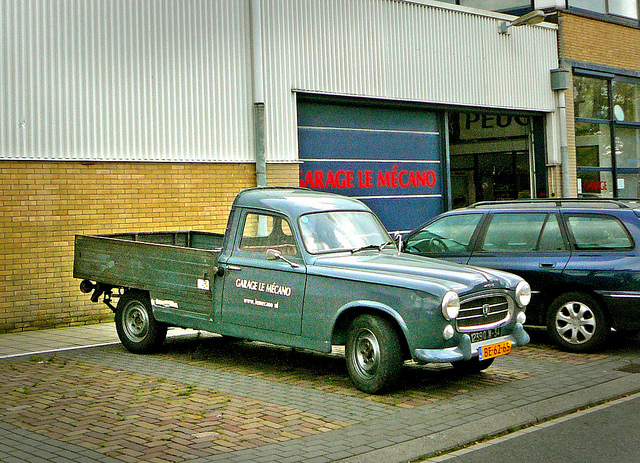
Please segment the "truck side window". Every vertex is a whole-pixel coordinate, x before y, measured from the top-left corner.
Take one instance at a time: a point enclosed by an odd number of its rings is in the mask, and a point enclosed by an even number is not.
[[[281,217],[255,213],[248,213],[246,216],[239,248],[240,251],[261,254],[266,257],[266,250],[271,249],[277,250],[286,256],[297,256],[298,252],[290,225],[287,220]]]

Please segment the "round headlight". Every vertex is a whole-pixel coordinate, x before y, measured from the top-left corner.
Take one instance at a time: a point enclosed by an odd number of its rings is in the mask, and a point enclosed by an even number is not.
[[[531,289],[529,284],[525,281],[521,281],[517,286],[515,292],[515,296],[517,301],[520,306],[525,307],[530,303],[531,299]]]
[[[448,321],[457,317],[459,313],[460,305],[458,294],[454,291],[448,291],[444,296],[442,302],[442,314]]]

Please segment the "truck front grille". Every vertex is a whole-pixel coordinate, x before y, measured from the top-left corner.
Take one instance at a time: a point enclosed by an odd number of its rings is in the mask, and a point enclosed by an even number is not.
[[[478,298],[463,302],[461,305],[459,315],[457,319],[458,329],[463,332],[476,330],[498,325],[502,322],[508,320],[510,316],[508,296],[503,295],[496,295],[492,296]]]

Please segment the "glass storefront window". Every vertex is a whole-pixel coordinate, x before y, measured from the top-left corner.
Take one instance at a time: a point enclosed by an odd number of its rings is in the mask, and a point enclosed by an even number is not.
[[[492,11],[506,11],[522,9],[531,8],[531,2],[526,0],[460,0],[459,4],[465,6],[470,6],[476,8]]]
[[[578,184],[578,195],[581,197],[613,197],[614,195],[613,175],[611,171],[588,171],[578,170],[577,176]]]
[[[633,19],[638,19],[638,5],[637,0],[615,0],[613,1],[609,0],[609,13],[615,15],[621,16]]]
[[[606,14],[606,5],[605,0],[570,0],[568,3],[569,7],[573,7],[595,12]]]
[[[577,167],[605,167],[609,168],[612,166],[611,155],[611,139],[609,126],[606,124],[599,124],[578,122],[576,125],[576,143]]]
[[[631,168],[640,168],[640,128],[635,128],[617,127],[615,132],[616,134],[616,165],[618,169]]]
[[[617,181],[618,196],[622,198],[636,198],[640,197],[639,193],[640,169],[640,128],[616,127],[616,164],[618,172]]]
[[[578,75],[574,77],[576,159],[578,190],[579,196],[598,196],[624,198],[640,198],[640,83],[628,77],[587,77]],[[613,101],[613,108],[609,108],[609,101]]]
[[[574,76],[574,98],[575,116],[581,118],[598,119],[609,120],[609,106],[608,89],[607,80],[582,76]]]
[[[627,82],[615,81],[612,83],[614,107],[613,114],[616,121],[621,122],[640,122],[640,84]]]

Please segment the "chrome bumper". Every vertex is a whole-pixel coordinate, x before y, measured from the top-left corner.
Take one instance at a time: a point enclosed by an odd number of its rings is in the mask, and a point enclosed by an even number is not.
[[[516,322],[512,334],[476,343],[472,343],[469,334],[463,334],[460,344],[456,347],[441,349],[415,349],[413,359],[419,363],[443,363],[468,360],[478,356],[478,348],[487,345],[508,340],[512,342],[514,346],[520,347],[529,343],[530,339],[522,324]]]

